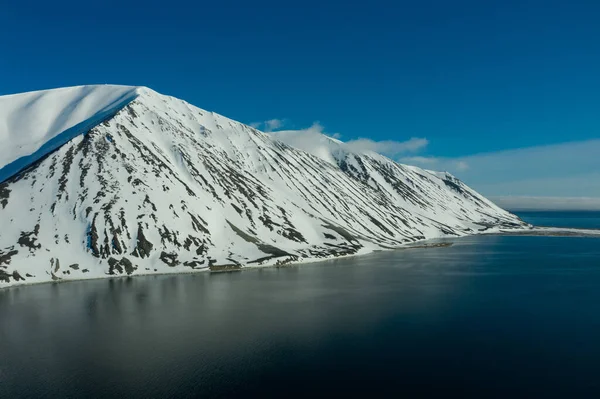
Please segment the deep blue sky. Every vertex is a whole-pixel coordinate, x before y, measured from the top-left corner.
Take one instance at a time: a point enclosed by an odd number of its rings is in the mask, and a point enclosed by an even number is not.
[[[280,1],[232,1],[188,2],[116,1],[93,2],[81,1],[5,1],[0,10],[0,94],[72,85],[99,83],[143,85],[247,123],[275,118],[287,119],[290,128],[302,128],[320,120],[327,132],[343,134],[343,139],[366,137],[376,140],[426,137],[431,143],[421,156],[458,157],[482,152],[596,138],[600,135],[600,1],[526,1],[463,1],[431,0],[386,2]]]

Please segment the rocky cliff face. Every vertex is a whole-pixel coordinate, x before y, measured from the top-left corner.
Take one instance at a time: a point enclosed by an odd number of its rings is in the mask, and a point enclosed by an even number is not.
[[[378,154],[353,153],[340,142],[325,137],[327,160],[286,145],[272,136],[245,125],[144,88],[135,88],[110,106],[74,119],[72,123],[82,131],[71,130],[67,138],[62,127],[34,145],[29,142],[29,153],[19,154],[21,170],[0,181],[0,286],[31,282],[198,270],[225,270],[253,266],[305,261],[318,258],[368,252],[380,248],[389,248],[427,238],[473,234],[495,227],[518,228],[524,225],[516,216],[502,210],[449,174],[432,172],[394,162]],[[62,119],[74,108],[72,103],[53,105]],[[44,147],[49,140],[62,134],[62,144]],[[17,134],[29,135],[35,124]],[[20,127],[11,126],[11,138]],[[36,151],[36,159],[25,157]],[[10,163],[5,160],[0,171]]]

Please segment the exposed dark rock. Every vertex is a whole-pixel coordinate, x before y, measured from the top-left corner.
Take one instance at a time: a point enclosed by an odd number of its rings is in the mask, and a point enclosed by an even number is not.
[[[88,233],[88,246],[91,251],[93,256],[96,257],[100,257],[100,251],[98,247],[98,239],[99,237],[97,232],[96,223],[96,219],[98,215],[99,214],[95,214],[93,219],[92,224]]]
[[[132,119],[136,119],[138,116],[131,105],[129,105],[125,107],[125,110],[129,115]]]
[[[53,281],[56,281],[61,279],[60,277],[56,276],[56,274],[60,268],[60,263],[58,258],[51,258],[50,261],[50,274]]]
[[[141,179],[137,178],[136,178],[131,182],[132,186],[137,187],[135,186],[143,185],[147,187],[147,186]]]
[[[57,273],[60,268],[60,263],[58,258],[51,258],[50,261],[51,265],[51,269],[53,273]]]
[[[197,247],[196,252],[197,255],[202,255],[206,253],[207,251],[206,245],[204,243]]]
[[[2,183],[4,184],[0,184],[0,205],[2,205],[2,209],[4,209],[8,203],[9,198],[11,190],[8,188],[8,184],[6,183]]]
[[[125,273],[130,276],[136,269],[137,271],[137,266],[133,265],[131,261],[128,258],[124,257],[118,260],[113,257],[108,258],[109,268],[109,275],[121,274]],[[83,272],[87,272],[87,269],[84,269]]]
[[[293,241],[306,243],[306,241],[302,234],[298,231],[294,229],[290,228],[285,228],[281,233],[282,236]]]
[[[117,271],[119,275],[123,273],[123,269],[120,264],[120,262],[116,259],[112,257],[111,256],[108,260],[109,268],[109,274],[114,275]]]
[[[105,229],[104,234],[104,238],[103,242],[100,246],[100,257],[102,258],[106,258],[111,255],[111,250],[108,236]]]
[[[9,274],[2,270],[0,270],[0,281],[7,283],[10,283],[11,274]]]
[[[396,235],[378,220],[366,212],[365,213],[365,214],[373,224],[377,226],[377,227],[388,235],[392,237],[393,237]]]
[[[121,264],[122,264],[127,274],[130,275],[136,270],[137,270],[137,266],[134,266],[130,260],[128,258],[124,257],[121,260]]]
[[[68,201],[68,193],[65,192],[67,183],[68,181],[68,177],[73,159],[75,147],[74,146],[70,146],[67,151],[64,157],[62,165],[63,165],[63,171],[59,179],[59,183],[58,194],[57,196],[59,200],[61,199],[63,194],[66,194],[66,198]]]
[[[40,226],[41,225],[37,224],[33,232],[22,232],[17,242],[21,246],[27,247],[31,250],[41,249],[41,244],[36,244],[37,236],[39,232]]]
[[[177,260],[178,256],[176,253],[167,253],[163,251],[162,251],[160,255],[160,259],[166,264],[171,267],[174,267],[176,266],[181,263]]]
[[[137,240],[137,244],[132,255],[140,258],[149,257],[151,251],[154,245],[146,239],[144,235],[142,226],[140,223],[138,226]]]
[[[0,265],[9,265],[11,261],[12,256],[18,254],[18,250],[13,250],[11,246],[11,250],[7,252],[0,250]]]
[[[118,234],[121,231],[117,229],[116,228],[113,232],[112,243],[113,253],[120,254],[124,253]]]
[[[243,213],[242,209],[241,209],[233,203],[230,203],[230,204],[241,217],[243,214]]]
[[[280,224],[276,223],[271,219],[269,215],[265,213],[266,214],[264,214],[258,218],[263,224],[265,226],[271,231],[275,230],[273,226],[281,226]]]
[[[188,267],[195,268],[199,266],[201,266],[205,264],[205,263],[204,259],[203,261],[187,261],[183,262],[183,265]]]
[[[176,233],[174,232],[169,231],[167,227],[163,224],[162,229],[160,227],[158,230],[161,237],[161,242],[164,246],[167,242],[179,247],[182,245],[178,242]],[[189,236],[186,240],[187,243],[189,239]]]
[[[196,232],[197,231],[202,232],[206,234],[210,234],[210,232],[206,229],[204,220],[203,220],[199,217],[192,215],[194,214],[188,213],[192,221],[192,226]],[[199,220],[202,220],[202,222],[204,222],[204,226],[203,224],[201,224]]]

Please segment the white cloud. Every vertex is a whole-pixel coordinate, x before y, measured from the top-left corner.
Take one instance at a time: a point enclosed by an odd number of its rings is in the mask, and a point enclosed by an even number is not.
[[[342,134],[325,132],[323,127],[319,122],[315,122],[309,128],[300,130],[275,131],[270,133],[277,139],[293,147],[301,149],[334,164],[335,162],[333,154],[344,148],[356,152],[376,152],[390,157],[394,157],[401,153],[416,152],[428,145],[428,140],[420,138],[412,138],[403,142],[390,140],[380,141],[376,141],[369,139],[359,139],[346,142],[338,141]],[[330,138],[336,139],[333,142]]]
[[[302,149],[316,145],[319,143],[323,142],[329,138],[339,139],[342,135],[338,133],[326,133],[323,126],[316,120],[311,126],[305,129],[295,130],[282,130],[270,132],[273,136],[291,146]]]
[[[322,141],[321,134],[338,140],[343,136],[339,133],[326,133],[323,126],[316,120],[309,128],[297,130],[279,130],[285,125],[286,121],[282,119],[272,119],[262,122],[251,123],[250,126],[258,129],[262,128],[266,132],[277,134],[278,139],[285,142],[289,145],[302,149],[315,147],[313,146]],[[364,138],[351,140],[344,143],[350,150],[358,152],[375,152],[395,159],[400,154],[417,152],[425,148],[430,142],[425,138],[411,138],[406,141],[385,140],[380,141]]]
[[[325,133],[322,125],[316,120],[309,128],[298,130],[283,130],[270,132],[272,136],[277,138],[278,140],[282,141],[291,146],[302,149],[315,146],[322,142],[326,142],[327,137],[331,137],[336,138],[340,136],[338,133],[332,134]]]
[[[447,158],[416,156],[410,157],[403,157],[399,159],[399,162],[406,164],[418,166],[429,169],[434,169],[442,171],[455,171],[462,172],[468,170],[470,166],[468,162],[464,160],[459,160]]]
[[[465,161],[458,161],[457,163],[456,161],[456,166],[457,170],[462,171],[466,171],[469,167],[468,163]]]
[[[361,138],[345,142],[352,150],[361,152],[368,151],[376,152],[391,157],[395,157],[403,153],[412,152],[416,152],[425,148],[430,142],[424,138],[412,138],[406,141],[396,141],[392,140],[376,141],[370,139]]]
[[[324,132],[324,127],[317,120],[309,127],[304,129],[296,130],[283,130],[271,132],[278,135],[287,135],[291,136],[292,135],[302,137],[309,140],[312,139],[317,138],[317,136],[325,135],[331,137],[335,136]]]
[[[285,125],[285,120],[283,119],[272,119],[261,122],[253,122],[248,125],[254,128],[259,129],[263,128],[262,129],[266,132],[270,132],[281,128]]]
[[[276,139],[292,147],[308,152],[332,164],[335,164],[335,160],[332,155],[331,151],[340,145],[329,138],[339,136],[338,134],[324,134],[323,127],[319,122],[314,122],[313,125],[306,129],[299,130],[277,131],[269,133]]]
[[[272,119],[264,122],[265,127],[267,132],[268,131],[272,131],[280,128],[284,126],[284,121],[280,119]]]
[[[429,169],[451,172],[476,190],[487,196],[498,198],[511,207],[515,204],[530,206],[537,204],[555,209],[587,209],[584,207],[593,207],[600,195],[600,139],[477,154],[452,158],[416,155],[428,146],[429,142],[426,138],[412,138],[406,141],[385,140],[379,141],[361,138],[344,143],[352,150],[358,152],[373,151],[405,163]],[[292,146],[303,149],[328,160],[331,156],[326,139],[323,135],[338,139],[342,136],[338,133],[325,133],[323,126],[316,121],[310,128],[300,130],[275,132],[279,139]],[[261,124],[276,129],[279,120],[271,120]],[[560,208],[561,201],[557,198],[563,199],[564,208]]]
[[[410,152],[416,152],[423,149],[428,145],[429,141],[424,138],[412,138],[406,141],[396,141],[392,140],[376,141],[364,138],[354,139],[343,143],[351,150],[357,152],[376,152],[391,157],[395,157],[400,154]],[[290,131],[279,131],[271,132],[277,134],[279,139],[286,142],[290,145],[300,148],[305,148],[304,141],[308,144],[321,141],[323,135],[339,140],[343,136],[339,133],[326,133],[323,126],[316,120],[309,128],[305,129]],[[289,141],[293,136],[293,142]]]
[[[600,197],[600,140],[585,141],[533,147],[479,154],[456,158],[416,157],[401,158],[401,162],[438,170],[449,171],[483,194],[490,196],[560,197]]]

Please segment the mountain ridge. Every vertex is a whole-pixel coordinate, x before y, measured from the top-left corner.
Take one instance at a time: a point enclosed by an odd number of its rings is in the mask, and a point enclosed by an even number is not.
[[[75,137],[82,134],[121,109],[137,97],[139,87],[110,85],[93,85],[44,90],[4,96],[0,96],[0,182],[7,179]],[[30,133],[23,136],[22,131]]]
[[[330,160],[288,145],[269,134],[144,87],[131,87],[105,97],[102,120],[91,127],[70,132],[65,140],[0,183],[0,223],[5,227],[0,235],[0,285],[112,276],[208,270],[234,270],[251,266],[310,261],[327,257],[367,253],[376,249],[392,248],[428,238],[474,234],[496,228],[523,228],[528,226],[517,217],[501,209],[448,173],[431,172],[397,163],[375,153],[358,153],[335,141],[340,150]]]

